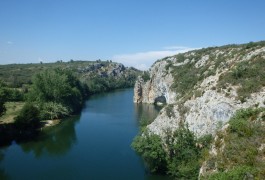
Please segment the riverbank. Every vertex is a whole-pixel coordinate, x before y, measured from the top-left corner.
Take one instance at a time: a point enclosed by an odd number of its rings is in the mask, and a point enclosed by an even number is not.
[[[133,89],[122,89],[107,93],[103,93],[91,96],[86,101],[79,116],[63,119],[59,125],[46,128],[35,135],[31,135],[32,140],[24,141],[12,141],[10,144],[0,148],[3,155],[0,161],[0,168],[12,179],[42,179],[121,179],[132,180],[136,179],[151,180],[164,179],[168,178],[149,174],[141,158],[134,152],[130,146],[132,140],[139,131],[139,119],[143,119],[152,117],[155,118],[158,112],[153,105],[137,105],[132,102],[133,93]]]

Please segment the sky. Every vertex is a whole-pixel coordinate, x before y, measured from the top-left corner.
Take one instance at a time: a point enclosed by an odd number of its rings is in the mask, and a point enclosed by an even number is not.
[[[259,0],[147,0],[0,0],[0,64],[23,63],[55,62],[59,60],[67,61],[72,60],[110,60],[122,63],[127,66],[133,66],[140,69],[147,69],[158,59],[194,49],[212,46],[219,46],[227,44],[238,44],[265,40],[265,0]]]

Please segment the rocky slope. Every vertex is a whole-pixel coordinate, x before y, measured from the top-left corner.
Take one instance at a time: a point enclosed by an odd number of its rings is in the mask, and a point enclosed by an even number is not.
[[[163,137],[164,133],[167,129],[176,129],[180,122],[186,122],[191,130],[198,136],[216,133],[216,129],[222,127],[232,116],[238,109],[253,107],[265,107],[265,42],[250,43],[241,45],[230,45],[219,47],[214,47],[191,51],[186,53],[164,58],[155,62],[148,72],[139,77],[135,85],[134,92],[134,103],[165,103],[167,104],[161,111],[157,118],[147,127],[150,131]]]

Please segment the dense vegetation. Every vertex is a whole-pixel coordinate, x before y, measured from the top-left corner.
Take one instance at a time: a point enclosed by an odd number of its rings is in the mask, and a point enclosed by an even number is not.
[[[5,105],[4,105],[6,101],[6,95],[3,82],[0,82],[0,116],[4,114],[6,110]]]
[[[238,111],[230,121],[227,129],[218,132],[213,145],[217,150],[217,156],[209,154],[210,136],[206,136],[202,139],[198,139],[190,132],[186,126],[182,126],[174,132],[165,132],[166,136],[162,138],[146,130],[136,137],[132,145],[133,148],[142,156],[151,172],[164,173],[169,174],[178,179],[197,179],[199,174],[199,169],[205,159],[207,159],[207,164],[206,171],[210,172],[201,178],[208,179],[265,179],[265,165],[264,161],[265,155],[265,109],[246,109]],[[167,63],[165,67],[163,76],[170,73],[174,79],[171,89],[177,93],[176,104],[167,105],[164,110],[167,116],[175,119],[174,106],[178,106],[179,119],[185,121],[185,115],[190,110],[183,105],[187,100],[202,96],[206,91],[211,90],[216,91],[236,101],[243,103],[254,93],[262,94],[262,90],[265,86],[265,41],[259,42],[251,42],[247,44],[205,48],[188,52],[165,58],[161,60]],[[262,105],[258,103],[252,106],[258,107],[265,104],[264,101]],[[213,77],[206,80],[209,76]]]
[[[237,89],[238,97],[243,102],[245,98],[249,97],[251,93],[253,93],[258,92],[261,88],[265,86],[265,62],[264,58],[259,55],[260,56],[255,56],[248,61],[244,61],[237,63],[233,69],[227,73],[222,75],[219,82],[218,81],[218,86],[222,88],[225,88],[230,85],[236,85],[240,87]]]
[[[94,93],[111,90],[119,88],[132,87],[134,84],[136,79],[140,72],[136,69],[132,68],[125,68],[123,65],[109,61],[103,61],[99,60],[95,61],[74,61],[72,60],[68,62],[57,61],[56,63],[23,64],[0,65],[0,77],[9,87],[26,89],[28,84],[32,84],[33,79],[31,78],[35,75],[48,69],[66,69],[72,71],[77,77],[80,81],[88,86],[90,93]]]
[[[196,138],[186,125],[181,125],[176,131],[172,132],[168,131],[163,139],[159,136],[149,132],[146,128],[143,128],[143,132],[134,139],[132,146],[136,152],[140,154],[145,161],[148,168],[152,173],[157,173],[168,174],[178,179],[197,179],[199,175],[199,169],[205,159],[208,172],[201,179],[220,180],[232,179],[239,180],[246,178],[264,179],[265,175],[265,165],[264,161],[265,153],[265,129],[264,125],[265,119],[265,108],[259,108],[257,109],[244,109],[240,110],[230,119],[228,128],[225,130],[221,130],[217,133],[217,137],[213,143],[217,151],[217,155],[209,154],[209,148],[211,144],[212,138],[209,134],[200,138]],[[211,170],[219,170],[216,172],[211,172]]]
[[[200,161],[201,157],[208,148],[211,141],[211,136],[205,136],[199,139],[196,138],[194,134],[190,131],[186,125],[181,125],[176,131],[172,132],[168,131],[162,140],[160,136],[150,133],[147,129],[140,135],[136,136],[132,144],[135,151],[143,157],[150,172],[155,173],[168,174],[176,178],[181,179],[197,179],[199,172],[200,165]]]
[[[237,45],[229,45],[218,47],[212,47],[191,51],[187,53],[179,54],[169,58],[169,57],[162,59],[167,62],[165,69],[165,73],[171,73],[174,78],[174,82],[171,87],[176,92],[180,95],[177,97],[185,100],[190,98],[195,94],[199,84],[206,78],[217,73],[223,72],[215,89],[219,90],[228,88],[231,86],[238,86],[237,92],[238,94],[238,99],[243,100],[251,94],[251,93],[259,91],[265,84],[264,79],[265,66],[264,65],[265,60],[264,52],[262,52],[257,55],[250,56],[250,60],[246,61],[244,60],[246,57],[257,49],[265,46],[265,40],[260,42],[251,42],[247,44]],[[201,67],[197,62],[205,57],[205,63]],[[175,63],[182,63],[184,64],[176,66]],[[224,71],[224,69],[230,69],[230,71]],[[175,60],[174,64],[172,60],[175,59]]]
[[[17,127],[26,128],[26,126],[34,128],[38,126],[37,122],[44,120],[60,119],[69,115],[77,113],[81,108],[85,99],[91,94],[108,91],[119,88],[124,88],[133,86],[138,75],[139,71],[133,68],[125,68],[122,64],[114,63],[110,61],[74,61],[72,60],[65,63],[61,61],[55,63],[23,64],[1,65],[0,70],[0,116],[4,114],[10,102],[16,102],[21,101],[25,102],[23,108],[15,108],[21,106],[21,103],[14,104],[13,109],[21,112],[13,112],[8,111],[10,115],[7,119],[17,116],[18,117],[14,118]]]
[[[7,86],[4,82],[0,80],[0,116],[1,116],[6,112],[6,108],[5,103],[7,102],[22,101],[23,99],[23,93],[20,91],[14,88],[11,88],[7,87]]]
[[[83,86],[79,80],[75,77],[71,71],[59,69],[53,70],[46,70],[41,73],[36,75],[33,80],[32,88],[31,88],[28,96],[30,101],[33,102],[39,106],[41,111],[41,117],[44,119],[49,119],[60,118],[66,115],[77,112],[82,106],[83,100],[86,96],[86,91],[85,86]]]
[[[145,82],[146,82],[150,80],[150,72],[148,71],[144,71],[141,76],[144,81]]]
[[[265,154],[265,128],[264,124],[265,120],[265,108],[260,108],[258,109],[246,109],[240,110],[231,118],[229,122],[229,127],[225,131],[221,131],[217,133],[217,137],[214,143],[216,147],[217,151],[217,156],[211,155],[207,158],[207,167],[210,171],[212,169],[216,169],[219,171],[216,173],[210,173],[203,178],[208,179],[212,179],[216,180],[231,179],[239,180],[244,179],[265,179],[265,164],[264,160]]]

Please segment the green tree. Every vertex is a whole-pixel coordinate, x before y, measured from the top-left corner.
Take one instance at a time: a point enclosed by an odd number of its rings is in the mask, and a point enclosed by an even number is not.
[[[14,118],[15,122],[15,125],[20,129],[34,129],[39,126],[40,121],[39,116],[39,112],[38,108],[31,103],[26,103],[21,110],[18,116]]]
[[[6,97],[6,92],[4,83],[1,81],[0,82],[0,116],[2,116],[5,112],[6,110],[5,105],[4,105],[7,100]]]
[[[165,173],[166,167],[166,154],[162,145],[162,144],[161,140],[159,136],[154,134],[150,134],[150,133],[145,131],[143,135],[136,136],[132,144],[132,146],[137,153],[141,155],[146,163],[147,166],[152,173]]]
[[[69,109],[69,111],[74,112],[78,111],[81,107],[83,102],[84,90],[79,80],[75,77],[71,71],[59,69],[53,70],[46,70],[43,72],[38,74],[34,77],[33,82],[32,89],[29,96],[29,99],[38,103],[39,104],[48,103],[52,102],[56,104],[64,107],[63,109]],[[53,107],[58,107],[57,105]]]
[[[135,151],[142,156],[148,167],[152,173],[166,173],[178,179],[197,179],[199,174],[199,169],[200,167],[199,160],[201,157],[201,152],[203,149],[196,146],[199,141],[205,148],[209,148],[209,144],[211,140],[210,136],[205,137],[199,140],[197,140],[193,132],[189,130],[187,125],[181,125],[175,132],[167,131],[165,132],[166,134],[163,140],[157,135],[151,133],[146,130],[142,135],[138,135],[133,141],[132,146]]]
[[[199,168],[199,150],[196,146],[196,138],[194,134],[194,133],[189,130],[187,125],[181,125],[176,131],[172,133],[168,133],[166,140],[166,143],[168,151],[167,161],[168,167],[168,174],[169,174],[177,178],[192,179],[197,179]]]
[[[43,103],[41,108],[41,112],[40,115],[41,119],[56,119],[68,116],[70,113],[69,109],[68,109],[61,104],[53,102],[46,102],[48,103]]]

